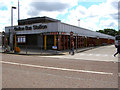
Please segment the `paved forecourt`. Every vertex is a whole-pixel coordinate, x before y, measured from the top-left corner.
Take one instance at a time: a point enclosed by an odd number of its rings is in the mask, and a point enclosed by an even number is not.
[[[41,57],[46,57],[59,58],[70,59],[85,60],[100,61],[106,61],[110,62],[108,61],[118,62],[119,60],[119,58],[120,56],[118,55],[117,54],[115,58],[114,55],[115,51],[116,53],[116,49],[114,45],[110,45],[108,46],[103,46],[89,50],[85,51],[86,52],[75,53],[75,55],[71,55],[57,56],[43,56]]]

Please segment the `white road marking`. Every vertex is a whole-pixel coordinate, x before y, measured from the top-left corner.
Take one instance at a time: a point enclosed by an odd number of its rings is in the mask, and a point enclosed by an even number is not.
[[[100,56],[100,54],[96,54],[95,56]]]
[[[103,72],[92,71],[80,70],[74,69],[60,68],[55,67],[41,66],[28,64],[24,64],[11,62],[0,61],[1,63],[15,65],[25,66],[32,67],[41,68],[45,69],[49,69],[58,70],[67,71],[80,72],[89,73],[98,74],[102,74],[113,75],[113,73]]]
[[[81,53],[82,54],[78,54],[76,55],[83,56],[101,56],[104,57],[111,56],[113,55],[104,54],[106,55],[102,54],[93,54]]]
[[[92,56],[94,54],[88,54],[88,56]]]
[[[86,54],[80,54],[82,56]]]
[[[105,54],[104,56],[107,57],[109,55]]]

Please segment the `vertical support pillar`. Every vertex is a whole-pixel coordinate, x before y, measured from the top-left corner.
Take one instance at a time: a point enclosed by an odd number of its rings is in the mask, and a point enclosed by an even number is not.
[[[79,37],[80,41],[80,49],[81,47],[81,37]]]
[[[76,35],[75,37],[75,50],[76,48]]]
[[[61,50],[61,35],[59,35],[59,50]]]
[[[86,38],[86,48],[87,46],[87,36]]]
[[[76,37],[76,51],[77,49],[77,35]]]
[[[77,50],[77,36],[75,36],[75,47]]]
[[[86,39],[84,35],[84,48],[86,45]]]
[[[11,6],[11,28],[10,41],[10,46],[12,52],[13,50],[13,10]]]
[[[16,34],[15,35],[15,48],[17,47],[17,43],[16,40],[17,42]]]
[[[87,47],[89,47],[89,37],[87,37]]]
[[[82,37],[80,37],[80,49],[82,46]]]
[[[45,34],[44,39],[44,49],[45,51],[47,47],[46,46],[47,43],[46,42],[47,36]]]
[[[68,48],[68,34],[67,36],[67,50]]]
[[[4,45],[6,48],[6,34],[4,34]]]
[[[78,42],[77,40],[78,44],[78,49],[79,47],[79,35],[78,38]]]
[[[71,35],[70,37],[70,50],[71,48]]]
[[[63,48],[65,51],[65,35],[63,35]]]
[[[56,46],[56,35],[54,35],[54,46]]]

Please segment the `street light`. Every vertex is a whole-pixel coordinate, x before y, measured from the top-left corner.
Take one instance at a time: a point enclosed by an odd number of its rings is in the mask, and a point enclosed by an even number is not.
[[[10,45],[12,52],[13,50],[13,32],[14,34],[13,27],[13,9],[16,9],[16,7],[12,6],[11,9],[11,30],[10,41]]]
[[[80,19],[78,19],[78,25],[80,28]]]

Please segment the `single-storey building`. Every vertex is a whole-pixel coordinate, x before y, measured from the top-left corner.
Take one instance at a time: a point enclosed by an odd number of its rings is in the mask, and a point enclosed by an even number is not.
[[[27,47],[31,48],[42,49],[46,50],[53,49],[62,50],[71,49],[71,41],[73,40],[75,44],[75,48],[81,48],[85,47],[101,45],[106,44],[110,44],[114,43],[114,37],[111,37],[113,36],[103,34],[93,31],[83,28],[76,26],[71,25],[64,23],[59,20],[47,17],[33,17],[35,18],[31,18],[20,20],[19,19],[18,24],[17,26],[13,26],[13,29],[12,29],[14,33],[13,35],[14,35],[13,43],[15,46],[15,36],[16,34],[16,38],[17,42],[16,42],[18,47],[23,48]],[[7,40],[8,41],[7,44],[10,45],[10,41],[11,27],[5,27],[5,32]]]

